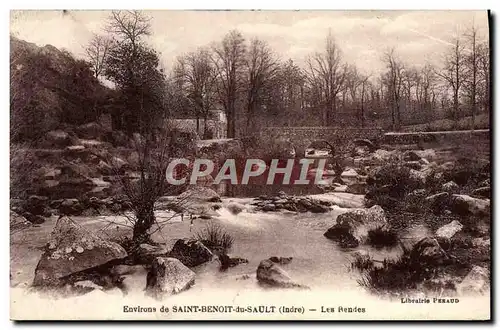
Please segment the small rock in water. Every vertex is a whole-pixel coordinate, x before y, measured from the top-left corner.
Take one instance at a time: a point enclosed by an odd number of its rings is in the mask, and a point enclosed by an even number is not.
[[[490,216],[490,199],[482,199],[476,198],[466,195],[456,195],[452,195],[451,202],[451,208],[452,212],[462,215],[469,215]]]
[[[472,193],[472,195],[478,196],[486,198],[490,198],[491,196],[491,190],[490,186],[484,186],[486,187],[482,187],[475,189]]]
[[[266,212],[275,211],[276,209],[276,205],[272,204],[267,204],[262,207],[262,210]]]
[[[476,247],[490,247],[491,245],[490,238],[484,239],[486,238],[477,237],[479,238],[474,238],[472,241],[473,246]]]
[[[232,202],[227,205],[227,209],[234,215],[236,215],[242,212],[245,208],[246,207],[242,204],[234,202]]]
[[[443,191],[450,192],[448,193],[453,193],[457,192],[460,188],[459,189],[458,183],[457,185],[454,181],[450,181],[448,182],[443,184],[442,187]]]
[[[337,239],[343,245],[351,247],[355,247],[366,242],[368,238],[368,232],[377,228],[381,228],[388,225],[384,210],[378,204],[368,209],[360,208],[351,210],[342,214],[337,217],[336,224],[327,230],[324,234],[325,237],[332,239]]]
[[[476,265],[472,269],[468,274],[458,286],[458,291],[462,294],[482,294],[488,291],[490,284],[489,274],[488,270],[482,267]]]
[[[404,152],[403,156],[403,160],[406,161],[419,161],[422,157],[418,155],[415,151],[411,150],[407,150],[409,151]]]
[[[195,282],[195,273],[185,266],[178,260],[174,258],[167,258],[157,257],[153,262],[150,270],[147,275],[146,294],[160,300],[165,295],[177,294],[190,288]]]
[[[281,288],[306,288],[308,287],[294,282],[288,274],[282,269],[273,262],[268,259],[261,261],[257,269],[257,279],[259,283],[264,285]]]
[[[293,258],[294,257],[279,257],[273,256],[268,259],[272,261],[272,262],[284,265],[289,263],[292,262]]]
[[[462,230],[463,226],[459,221],[455,220],[450,223],[439,228],[436,232],[436,236],[443,238],[451,239],[455,234]]]
[[[172,249],[169,253],[169,256],[179,259],[183,264],[189,267],[194,267],[202,264],[206,262],[211,261],[213,257],[213,253],[200,241],[196,240],[189,240],[179,239],[174,245]]]
[[[348,169],[341,173],[341,180],[347,185],[355,183],[359,180],[358,179],[359,174],[355,170],[351,168],[352,169]]]
[[[413,263],[420,263],[423,265],[438,265],[449,259],[448,255],[446,253],[435,238],[427,237],[419,241],[415,245],[410,253],[410,257]]]
[[[242,275],[236,278],[236,280],[246,280],[251,278],[251,276],[247,274],[243,274],[245,275]]]
[[[248,260],[243,258],[235,257],[231,257],[228,255],[223,253],[219,255],[219,260],[221,264],[219,269],[223,271],[228,269],[229,268],[234,267],[240,264],[247,263],[248,263]]]

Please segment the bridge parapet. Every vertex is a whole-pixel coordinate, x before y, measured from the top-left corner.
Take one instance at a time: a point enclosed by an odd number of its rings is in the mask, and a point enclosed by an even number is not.
[[[358,138],[375,139],[379,139],[383,137],[384,131],[379,127],[360,128],[350,127],[266,127],[261,130],[261,135],[267,138],[274,139],[280,138],[288,140],[295,144],[300,144],[309,143],[319,140],[324,140],[330,143],[343,143],[343,141],[348,142]]]
[[[325,141],[336,149],[342,148],[351,142],[356,139],[369,139],[375,142],[380,140],[384,137],[384,132],[382,128],[378,127],[359,128],[353,127],[266,127],[261,130],[261,137],[268,141],[280,139],[288,141],[293,144],[297,152],[302,154],[309,145],[315,141]]]

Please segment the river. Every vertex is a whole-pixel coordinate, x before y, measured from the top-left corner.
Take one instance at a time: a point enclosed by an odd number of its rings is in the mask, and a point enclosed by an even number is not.
[[[213,319],[224,318],[267,319],[294,318],[365,319],[415,316],[428,318],[437,315],[444,317],[456,318],[458,314],[440,306],[420,306],[411,309],[397,302],[385,300],[369,295],[357,283],[358,273],[348,269],[353,250],[345,250],[338,247],[336,243],[324,237],[323,233],[334,224],[337,215],[348,210],[334,207],[330,213],[320,214],[303,213],[299,214],[271,212],[267,213],[254,213],[245,211],[235,216],[223,206],[214,220],[196,220],[193,233],[189,231],[189,222],[172,221],[163,232],[155,235],[154,240],[171,244],[178,238],[193,236],[194,232],[202,229],[207,221],[214,221],[223,226],[235,239],[230,255],[248,259],[250,263],[237,266],[220,273],[217,261],[193,268],[197,275],[195,286],[185,292],[158,302],[144,296],[146,273],[139,274],[128,280],[132,291],[124,298],[119,290],[108,293],[97,291],[82,296],[62,299],[50,299],[37,293],[28,293],[25,286],[32,280],[34,269],[41,252],[39,248],[48,239],[54,218],[40,227],[31,229],[23,236],[14,237],[12,241],[17,251],[11,253],[12,271],[17,282],[16,287],[12,289],[12,307],[16,315],[32,318],[77,318],[166,319]],[[309,286],[312,290],[268,289],[259,286],[254,273],[261,261],[272,256],[294,257],[290,264],[282,266],[296,282]],[[229,315],[216,313],[172,313],[172,306],[185,305],[224,305],[243,306],[258,305],[300,307],[307,309],[305,313],[269,314],[238,313]],[[77,218],[78,222],[90,229],[101,231],[105,220],[121,221],[116,216],[96,218]],[[365,313],[321,313],[322,306],[330,306],[337,310],[340,306],[365,308]],[[123,305],[157,307],[157,313],[123,313]],[[392,258],[401,252],[397,249],[391,251],[369,249],[370,253],[377,259]],[[232,201],[248,203],[250,198],[223,198],[224,205]],[[485,308],[489,301],[484,299],[469,306]],[[423,228],[417,228],[410,236],[423,236],[427,234]],[[161,305],[169,307],[170,313],[160,312]],[[392,308],[391,314],[384,313],[384,308]],[[19,252],[24,257],[15,259]],[[240,279],[244,275],[248,275],[246,279]]]

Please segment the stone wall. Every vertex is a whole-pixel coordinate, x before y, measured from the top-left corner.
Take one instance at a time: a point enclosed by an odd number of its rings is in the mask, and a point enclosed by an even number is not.
[[[483,130],[478,130],[472,131],[468,130],[456,131],[423,132],[405,133],[390,132],[384,134],[383,142],[386,144],[395,145],[401,145],[425,143],[454,144],[458,144],[467,143],[471,138],[475,141],[481,140],[482,141],[489,142],[490,138],[490,131],[485,129]]]
[[[383,138],[383,130],[377,127],[365,128],[330,127],[266,127],[261,130],[261,137],[265,140],[277,140],[279,139],[289,141],[295,148],[297,153],[302,153],[313,141],[324,141],[336,148],[340,146],[344,146],[356,139],[369,139],[376,142]]]

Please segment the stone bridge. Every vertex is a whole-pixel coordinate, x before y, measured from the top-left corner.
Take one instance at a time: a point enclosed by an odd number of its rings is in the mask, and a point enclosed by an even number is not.
[[[315,141],[325,141],[334,151],[341,149],[357,139],[368,139],[374,142],[380,141],[383,137],[384,133],[382,128],[377,127],[363,128],[341,127],[266,127],[261,130],[261,137],[266,141],[279,140],[279,139],[287,141],[291,143],[295,149],[296,155],[304,155],[307,148]]]

